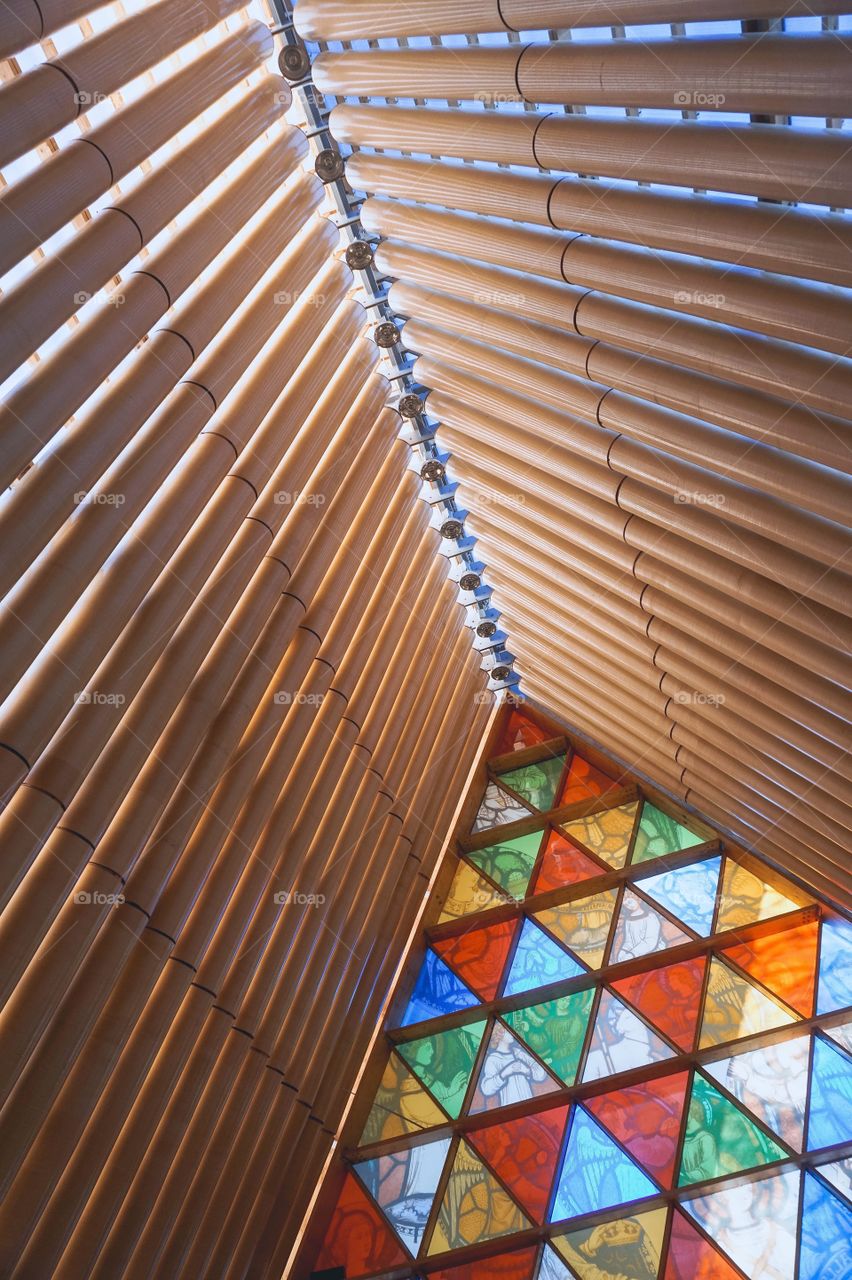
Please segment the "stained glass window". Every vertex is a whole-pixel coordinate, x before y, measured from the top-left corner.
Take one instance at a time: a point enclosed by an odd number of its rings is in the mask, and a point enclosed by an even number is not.
[[[341,1267],[349,1280],[735,1280],[845,1280],[852,1267],[852,925],[833,907],[657,795],[650,796],[595,753],[592,759],[540,716],[507,708],[487,777],[439,877],[424,932],[353,1110],[316,1260],[317,1270]]]

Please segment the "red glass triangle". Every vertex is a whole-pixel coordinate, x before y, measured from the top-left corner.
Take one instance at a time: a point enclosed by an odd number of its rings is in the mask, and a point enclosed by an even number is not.
[[[762,936],[749,942],[726,948],[722,954],[730,958],[749,974],[805,1017],[810,1017],[813,1009],[819,924],[817,920],[781,932]]]
[[[602,867],[559,832],[553,831],[549,837],[535,885],[535,892],[539,893],[604,874],[609,868]]]
[[[568,1105],[526,1116],[467,1134],[468,1140],[498,1175],[512,1195],[526,1212],[539,1223],[544,1219],[562,1140],[570,1108]]]
[[[511,920],[472,930],[433,943],[433,948],[450,967],[484,1000],[491,1000],[496,996],[505,963],[514,935],[516,921]]]
[[[343,1267],[348,1280],[371,1274],[376,1271],[407,1264],[408,1259],[379,1210],[371,1201],[352,1173],[348,1173],[332,1216],[322,1249],[316,1260],[315,1269],[320,1270]]]
[[[536,725],[526,714],[513,708],[509,716],[498,744],[494,752],[494,756],[505,754],[517,749],[521,749],[551,740],[560,735],[555,731],[551,732]]]
[[[701,1005],[701,994],[706,962],[705,956],[621,979],[612,984],[614,989],[657,1028],[685,1052],[692,1048]]]
[[[739,1280],[739,1274],[712,1245],[702,1238],[681,1214],[674,1212],[664,1280]]]
[[[688,1071],[675,1074],[587,1099],[584,1105],[621,1143],[640,1164],[665,1186],[671,1186],[674,1177],[678,1138],[688,1082]]]
[[[520,1249],[512,1253],[468,1263],[431,1273],[430,1280],[531,1280],[538,1252],[537,1247]]]
[[[617,783],[602,771],[575,753],[572,757],[568,774],[558,804],[566,805],[596,798],[616,787]]]

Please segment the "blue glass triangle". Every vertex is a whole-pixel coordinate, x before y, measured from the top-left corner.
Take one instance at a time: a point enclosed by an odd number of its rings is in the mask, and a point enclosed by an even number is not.
[[[472,1007],[480,1003],[476,996],[433,950],[427,949],[421,969],[401,1022],[403,1027],[455,1011]]]
[[[450,1138],[437,1140],[355,1164],[354,1168],[359,1177],[378,1204],[399,1238],[413,1256],[417,1256],[450,1144]]]
[[[852,1139],[852,1060],[839,1048],[815,1035],[811,1073],[811,1089],[807,1149],[814,1150]]]
[[[537,1276],[537,1280],[575,1280],[574,1275],[563,1261],[549,1245],[545,1245],[542,1254]]]
[[[832,1277],[852,1276],[852,1210],[822,1182],[812,1174],[806,1172],[805,1179],[798,1280],[828,1280]]]
[[[597,1211],[656,1194],[657,1187],[581,1106],[576,1106],[570,1122],[566,1147],[550,1221],[555,1221]]]
[[[827,919],[823,923],[821,940],[817,1013],[820,1014],[847,1007],[852,1001],[852,925],[843,920]]]
[[[637,887],[674,915],[696,933],[705,937],[711,933],[716,894],[721,864],[721,857],[714,858],[672,869],[637,882]]]
[[[547,934],[530,920],[525,919],[503,994],[507,995],[521,993],[559,981],[583,975],[587,972]]]

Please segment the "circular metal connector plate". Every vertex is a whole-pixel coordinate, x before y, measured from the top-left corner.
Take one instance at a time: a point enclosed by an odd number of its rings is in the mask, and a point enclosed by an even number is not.
[[[424,411],[424,403],[419,395],[412,393],[408,393],[400,398],[398,408],[400,415],[404,418],[409,419],[413,419]]]
[[[471,571],[462,575],[459,581],[460,588],[464,591],[474,591],[478,589],[481,584],[481,577],[476,573]]]
[[[304,80],[309,74],[311,66],[309,55],[304,47],[300,45],[286,45],[280,52],[278,56],[278,65],[282,74],[289,82],[294,83]]]
[[[373,263],[373,248],[366,240],[355,240],[348,245],[345,252],[345,263],[351,270],[364,270]]]
[[[493,621],[487,620],[478,624],[476,628],[476,633],[479,638],[490,638],[495,634],[497,629],[496,625]]]
[[[433,483],[439,484],[443,482],[445,478],[445,469],[442,463],[437,459],[429,459],[424,463],[420,473],[423,480]]]
[[[341,179],[344,175],[344,161],[340,153],[332,149],[324,149],[317,153],[314,164],[316,174],[323,183],[328,183]]]
[[[499,682],[504,681],[510,676],[510,667],[503,665],[493,667],[490,673],[492,680]]]
[[[374,338],[377,345],[382,348],[390,348],[396,345],[400,339],[400,333],[398,327],[392,322],[386,321],[379,324],[376,328],[374,334]]]
[[[455,518],[449,518],[441,525],[440,530],[441,537],[447,540],[454,541],[458,540],[463,535],[464,527],[462,521]]]

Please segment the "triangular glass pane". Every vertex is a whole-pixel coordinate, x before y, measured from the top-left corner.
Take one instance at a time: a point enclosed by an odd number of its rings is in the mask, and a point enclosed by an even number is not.
[[[554,941],[528,918],[524,923],[504,989],[503,995],[517,994],[584,974],[585,970]]]
[[[420,1039],[399,1044],[396,1049],[415,1075],[452,1118],[458,1118],[476,1057],[486,1025],[484,1020],[434,1034]]]
[[[429,1274],[429,1280],[531,1280],[537,1259],[537,1247],[530,1247],[447,1268],[442,1268]]]
[[[369,1192],[382,1210],[398,1238],[412,1256],[417,1256],[450,1144],[450,1138],[442,1139],[390,1153],[354,1165],[355,1171]]]
[[[609,963],[616,964],[692,941],[691,937],[676,926],[641,896],[629,888],[625,888],[621,908],[615,930],[609,959]]]
[[[818,1166],[818,1172],[824,1178],[852,1204],[852,1156],[844,1159]]]
[[[704,1064],[702,1069],[727,1090],[747,1109],[782,1138],[789,1146],[798,1151],[802,1150],[810,1045],[809,1036],[801,1037],[762,1047]]]
[[[472,1007],[478,1003],[476,996],[468,988],[434,951],[427,949],[418,977],[402,1018],[400,1025],[407,1026],[452,1012]]]
[[[623,1280],[626,1276],[633,1280],[657,1280],[666,1225],[667,1209],[661,1208],[585,1228],[556,1237],[552,1242],[570,1264],[573,1272],[581,1280]]]
[[[613,808],[601,810],[593,814],[561,825],[561,829],[573,841],[580,844],[612,868],[619,869],[625,865],[639,805],[637,800]]]
[[[557,788],[563,771],[565,756],[552,757],[500,774],[500,781],[503,786],[510,788],[519,795],[532,807],[540,811],[547,811],[554,806]]]
[[[799,1280],[828,1280],[832,1277],[852,1277],[852,1208],[816,1177],[806,1172],[805,1176],[802,1218],[802,1235],[800,1249]]]
[[[573,1085],[581,1056],[594,996],[594,988],[585,990],[517,1010],[507,1012],[504,1017],[515,1032],[566,1085]]]
[[[813,1007],[817,957],[818,921],[813,921],[778,933],[766,935],[726,949],[723,953],[804,1017],[810,1017]]]
[[[798,1216],[799,1170],[790,1170],[766,1178],[729,1187],[684,1202],[682,1208],[699,1222],[708,1234],[741,1269],[750,1280],[793,1280],[796,1260],[796,1225]]]
[[[474,833],[517,821],[530,815],[530,810],[493,781],[489,781],[482,801],[472,827]]]
[[[489,877],[513,899],[523,900],[536,860],[543,834],[538,831],[532,833],[494,844],[465,854],[466,858]]]
[[[536,1280],[575,1280],[574,1275],[550,1245],[545,1244],[542,1251],[542,1255]]]
[[[463,860],[459,859],[452,883],[447,893],[438,922],[455,919],[499,905],[504,901],[503,895],[480,874],[479,870]]]
[[[583,1075],[583,1082],[602,1078],[673,1057],[675,1053],[638,1016],[608,990],[603,988],[600,1003]]]
[[[581,1106],[575,1106],[569,1125],[569,1132],[550,1219],[556,1221],[598,1211],[658,1193],[655,1185]]]
[[[814,1150],[852,1140],[852,1060],[840,1049],[817,1035],[814,1039],[811,1075],[811,1085],[807,1140],[807,1150]]]
[[[469,1108],[471,1114],[492,1110],[546,1094],[560,1088],[559,1083],[534,1057],[503,1023],[496,1021],[484,1056],[474,1095]]]
[[[788,1153],[766,1134],[738,1107],[720,1093],[704,1076],[696,1071],[692,1084],[678,1185],[683,1186],[755,1168],[785,1157]]]
[[[699,1048],[707,1048],[790,1023],[797,1018],[793,1012],[772,999],[717,958],[712,958],[699,1043]]]
[[[568,774],[559,801],[560,807],[594,799],[604,795],[618,785],[615,780],[576,753],[572,757]]]
[[[692,1048],[700,1005],[700,998],[706,962],[704,956],[692,959],[621,979],[613,983],[615,991],[642,1013],[650,1022],[684,1051],[688,1051]]]
[[[672,1222],[664,1280],[740,1280],[739,1275],[713,1246],[705,1240],[681,1214],[675,1211]]]
[[[632,856],[632,863],[639,863],[658,858],[668,853],[693,847],[704,842],[704,837],[695,833],[687,827],[646,800],[643,805]]]
[[[669,1187],[672,1182],[683,1109],[689,1077],[685,1071],[587,1099],[584,1105],[595,1117],[662,1186]]]
[[[826,1027],[822,1028],[823,1032],[839,1045],[848,1053],[852,1056],[852,1020],[830,1028]]]
[[[847,1007],[852,1001],[852,925],[842,919],[826,919],[823,921],[820,954],[820,968],[817,1013],[822,1014]]]
[[[445,1116],[435,1102],[412,1074],[397,1054],[391,1053],[359,1142],[362,1146],[420,1131],[445,1122]]]
[[[461,1139],[427,1252],[429,1256],[526,1229],[531,1225],[494,1176],[466,1142]]]
[[[360,1277],[407,1264],[408,1259],[382,1215],[353,1174],[348,1172],[331,1218],[324,1242],[315,1263],[315,1270],[320,1271],[343,1268],[346,1276],[356,1280]]]
[[[721,861],[719,856],[668,870],[639,882],[637,887],[700,936],[707,936],[711,933]]]
[[[514,936],[516,921],[510,920],[475,929],[468,928],[464,933],[432,942],[434,949],[447,964],[484,1000],[493,1000],[499,987],[506,959]]]
[[[549,890],[580,882],[606,873],[606,869],[596,863],[559,832],[551,831],[537,876],[535,886],[535,893],[542,893]]]
[[[534,918],[564,944],[590,968],[597,968],[601,966],[609,937],[611,922],[619,890],[612,888],[584,898],[579,899],[536,913]]]
[[[721,932],[740,928],[757,921],[771,918],[795,910],[809,900],[790,886],[790,896],[776,888],[731,858],[727,858],[725,863],[716,931]]]
[[[543,729],[521,710],[514,709],[510,712],[495,752],[496,757],[515,750],[521,750],[542,743],[558,736],[556,732]]]
[[[473,1132],[469,1135],[470,1143],[497,1174],[524,1211],[538,1224],[544,1219],[570,1107],[565,1106],[520,1117],[502,1124]]]

